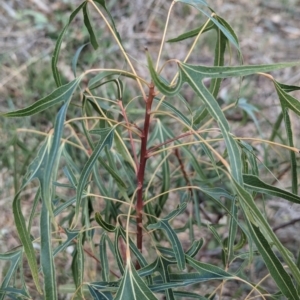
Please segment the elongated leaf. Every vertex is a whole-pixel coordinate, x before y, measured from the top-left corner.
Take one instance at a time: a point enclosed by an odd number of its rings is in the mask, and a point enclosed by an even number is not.
[[[77,49],[75,54],[73,58],[72,59],[72,70],[75,78],[76,76],[77,78],[76,71],[76,70],[78,59],[81,53],[84,48],[84,47],[88,45],[88,43],[84,44]]]
[[[93,285],[88,285],[88,288],[90,292],[93,297],[94,300],[113,300],[113,298],[110,292],[103,292],[99,291],[95,288],[94,287]]]
[[[99,45],[98,44],[97,39],[94,32],[93,28],[90,22],[90,18],[88,13],[87,4],[89,2],[85,2],[85,4],[82,9],[83,11],[84,23],[88,31],[90,36],[90,40],[92,45],[95,50],[97,49]]]
[[[175,0],[175,2],[180,2],[192,5],[201,5],[208,6],[207,2],[205,1],[207,0]]]
[[[41,264],[44,277],[44,291],[45,299],[50,299],[57,300],[57,289],[55,271],[54,260],[52,248],[52,238],[51,240],[52,235],[50,213],[46,205],[43,201],[41,214],[40,219],[41,248]]]
[[[66,32],[70,24],[78,13],[86,4],[86,2],[82,2],[71,14],[69,18],[68,22],[63,29],[58,38],[56,43],[52,58],[52,70],[53,76],[57,86],[59,87],[62,85],[59,72],[57,66],[58,59],[61,46],[64,35]]]
[[[19,117],[30,116],[45,110],[57,104],[62,102],[64,103],[70,100],[81,79],[81,77],[79,77],[65,85],[58,88],[50,94],[47,96],[37,101],[33,104],[23,109],[22,109],[15,111],[2,114],[5,117]]]
[[[82,241],[83,241],[83,237],[82,233],[79,233],[77,242],[76,247],[76,253],[73,258],[72,268],[73,270],[74,281],[76,285],[77,290],[76,295],[82,298],[83,296],[83,292],[82,287],[84,272],[84,257]]]
[[[35,285],[38,291],[38,292],[42,294],[42,292],[39,281],[38,272],[38,267],[35,255],[35,251],[32,244],[30,234],[27,230],[25,219],[22,213],[20,201],[19,197],[20,195],[21,189],[16,195],[14,198],[13,203],[13,211],[15,223],[21,243],[23,244],[24,249],[28,262]]]
[[[190,120],[181,112],[175,107],[171,104],[165,101],[164,101],[160,104],[164,107],[169,111],[171,111],[180,119],[186,124],[189,126],[193,125],[192,124]],[[154,98],[155,102],[157,102],[161,99]]]
[[[102,273],[102,278],[104,281],[108,281],[109,273],[109,266],[107,254],[106,241],[107,237],[106,233],[103,233],[100,240],[99,251],[100,249],[100,259],[102,266],[101,275]]]
[[[164,161],[162,165],[162,173],[161,178],[162,176],[161,188],[160,193],[162,194],[158,199],[157,204],[155,208],[155,213],[156,217],[159,217],[166,202],[169,196],[169,193],[164,193],[169,190],[170,186],[170,171],[169,164],[168,160],[165,159],[167,154],[165,153],[167,152],[162,152],[161,157],[162,161],[163,159]],[[162,129],[162,124],[161,122],[157,122],[157,136],[160,142],[163,143],[165,139],[165,135]]]
[[[65,241],[60,245],[53,251],[53,255],[54,257],[58,254],[66,249],[78,235],[80,231],[78,230],[70,230],[67,228],[66,227],[65,232],[67,236],[67,240]]]
[[[122,41],[118,31],[117,30],[114,20],[111,14],[106,5],[106,1],[104,0],[95,0],[93,1],[101,5],[108,15],[112,24],[112,27],[120,43],[122,44]]]
[[[231,214],[230,218],[227,245],[227,255],[226,260],[227,258],[226,264],[230,262],[233,257],[234,253],[234,244],[236,237],[238,225],[236,221],[238,217],[238,211],[235,197],[234,199],[231,203]],[[224,251],[225,252],[226,254],[226,251]]]
[[[293,136],[292,128],[288,109],[290,109],[295,112],[299,117],[300,115],[300,102],[296,99],[290,95],[283,89],[282,90],[281,84],[275,81],[274,82],[274,83],[277,93],[279,97],[282,108],[283,119],[284,119],[286,131],[288,139],[289,146],[294,147]],[[298,178],[297,165],[296,156],[294,152],[290,151],[291,164],[292,170],[292,190],[294,194],[298,194]]]
[[[236,37],[232,35],[231,31],[227,28],[216,18],[200,7],[202,5],[209,6],[204,2],[206,1],[196,0],[179,0],[175,2],[180,2],[188,4],[196,8],[197,9],[210,19],[221,31],[232,44],[240,51],[239,45],[236,40],[235,38]],[[213,12],[212,9],[211,12]]]
[[[210,20],[208,24],[204,27],[205,24],[195,29],[180,35],[178,37],[168,40],[167,41],[167,42],[172,43],[177,42],[193,37],[197,36],[199,33],[200,32],[203,30],[203,33],[215,28],[215,24]]]
[[[201,278],[207,280],[218,279],[222,280],[227,279],[231,279],[235,277],[229,273],[220,268],[213,265],[200,262],[194,259],[187,255],[186,254],[186,259],[187,263],[195,269],[197,270],[197,271],[201,276]],[[184,274],[187,275],[188,277],[188,274]]]
[[[79,209],[81,202],[82,195],[85,187],[87,183],[87,180],[91,172],[94,165],[97,160],[99,155],[106,145],[111,145],[113,137],[114,127],[111,128],[106,132],[96,146],[92,154],[86,163],[81,173],[80,178],[78,182],[75,212],[76,218],[77,218],[79,211]]]
[[[19,263],[22,257],[22,249],[20,250],[18,250],[11,252],[3,254],[0,253],[0,260],[10,261],[10,265],[8,270],[6,270],[6,274],[4,278],[0,287],[0,296],[0,300],[3,300],[5,296],[5,292],[1,292],[2,291],[6,288],[7,288],[12,277],[17,270],[18,266]]]
[[[296,66],[300,64],[300,61],[290,62],[273,64],[259,65],[245,65],[229,67],[225,66],[212,66],[214,67],[206,66],[201,65],[197,66],[189,64],[181,63],[180,64],[184,69],[190,72],[195,72],[199,80],[206,78],[220,78],[237,77],[241,77],[249,75],[256,74],[260,72],[264,72],[265,73],[284,68]]]
[[[96,212],[95,217],[96,222],[103,228],[107,231],[110,232],[114,232],[116,229],[116,227],[104,221],[100,213]]]
[[[300,197],[292,193],[279,188],[265,183],[258,177],[253,175],[248,174],[244,174],[243,177],[245,186],[249,188],[254,191],[282,198],[294,203],[300,204]]]
[[[186,203],[184,203],[174,211],[164,218],[158,221],[157,223],[148,225],[147,228],[151,230],[154,229],[163,229],[166,234],[169,240],[172,245],[179,269],[181,270],[185,269],[185,265],[184,252],[182,246],[178,237],[176,233],[172,228],[169,223],[169,219],[170,220],[179,214],[183,212],[186,208]]]
[[[238,182],[242,183],[242,177],[241,173],[242,169],[242,165],[238,146],[236,142],[233,138],[229,131],[229,126],[227,120],[224,115],[219,105],[216,100],[211,93],[210,93],[202,82],[202,74],[192,71],[195,69],[187,67],[183,63],[180,67],[181,71],[182,69],[183,76],[182,80],[188,82],[188,83],[200,98],[204,100],[207,108],[212,117],[217,121],[221,129],[226,144],[230,162],[231,166],[230,165],[232,175]],[[215,68],[224,68],[222,67],[212,67]]]
[[[234,180],[231,181],[239,198],[239,202],[244,213],[249,221],[256,226],[260,228],[260,229],[274,244],[277,248],[286,263],[289,267],[290,270],[293,275],[296,282],[300,284],[300,271],[293,260],[291,258],[290,254],[282,244],[274,233],[272,229],[268,223],[266,219],[262,214],[259,209],[256,205],[251,195]]]
[[[139,300],[143,299],[144,300],[157,300],[157,299],[145,283],[140,277],[135,269],[131,263],[126,266],[124,275],[123,275],[119,288],[115,297],[116,300],[122,300],[126,299]]]
[[[173,87],[172,87],[165,83],[167,82],[161,80],[155,70],[153,66],[153,63],[151,58],[148,52],[146,52],[148,65],[151,76],[152,79],[155,85],[158,89],[161,92],[165,95],[169,96],[173,96],[177,94],[179,91],[182,85],[182,81],[181,72],[179,72],[179,74],[176,85]]]
[[[268,242],[264,236],[258,228],[254,224],[250,224],[250,232],[253,239],[260,253],[263,258],[266,265],[270,272],[270,273],[277,285],[285,296],[289,299],[298,300],[299,296],[291,279],[289,275],[283,267],[279,260],[273,252]]]

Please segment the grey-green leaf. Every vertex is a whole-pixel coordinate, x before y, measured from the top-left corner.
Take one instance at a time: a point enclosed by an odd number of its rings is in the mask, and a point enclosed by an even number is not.
[[[130,265],[127,265],[118,290],[116,296],[115,295],[115,300],[122,300],[126,299],[135,300],[157,300],[157,299],[146,284],[138,274],[133,265],[130,262]]]

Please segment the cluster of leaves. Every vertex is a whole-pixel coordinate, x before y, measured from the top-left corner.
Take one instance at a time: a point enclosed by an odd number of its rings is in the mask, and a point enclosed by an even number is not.
[[[175,59],[178,71],[171,84],[158,71],[160,53],[154,67],[150,53],[146,53],[151,82],[138,76],[125,50],[113,19],[103,0],[92,0],[84,2],[75,9],[57,40],[52,62],[52,69],[57,89],[27,108],[2,114],[6,117],[21,117],[36,114],[56,105],[60,105],[53,128],[48,134],[31,164],[13,203],[15,222],[22,245],[19,249],[0,255],[0,259],[11,261],[0,288],[0,299],[31,298],[23,275],[22,260],[25,253],[36,288],[47,299],[58,299],[56,257],[72,245],[73,296],[80,299],[89,294],[95,299],[158,299],[160,294],[169,299],[182,298],[213,299],[216,294],[222,295],[223,285],[231,279],[249,285],[247,299],[256,292],[262,299],[279,299],[284,296],[289,299],[299,299],[300,287],[299,258],[285,248],[273,231],[254,199],[258,193],[274,196],[299,204],[296,154],[289,112],[300,115],[300,102],[288,93],[300,88],[279,83],[265,72],[296,65],[292,63],[252,66],[243,65],[238,39],[230,25],[213,11],[204,0],[180,0],[172,2],[170,9],[175,5],[191,5],[200,11],[208,20],[201,26],[167,42],[173,43],[195,37],[192,51],[203,32],[217,32],[213,66],[193,65],[186,63],[189,54],[183,62]],[[248,76],[253,74],[268,77],[273,83],[283,110],[276,123],[276,129],[284,121],[287,137],[287,145],[277,144],[290,152],[292,192],[269,185],[261,179],[255,149],[244,139],[235,137],[224,112],[217,100],[223,78]],[[84,45],[75,54],[72,64],[75,79],[67,84],[62,84],[57,66],[61,44],[66,31],[78,13],[83,12],[85,26],[89,33],[92,46],[96,49],[99,45],[87,9],[95,10],[107,24],[129,67],[129,71],[121,69],[90,69],[77,77],[76,66]],[[206,241],[194,238],[197,232],[208,228],[221,247],[222,262],[220,266],[199,261],[199,252]],[[254,254],[260,255],[277,287],[277,291],[266,291],[262,281],[256,285],[243,272],[244,267],[253,261]],[[22,214],[21,193],[36,178],[39,185],[28,221]],[[89,77],[88,86],[80,89],[81,117],[66,120],[67,112],[81,81]],[[185,286],[218,280],[222,283],[208,294],[186,291]],[[226,50],[232,46],[237,49],[241,66],[224,66]],[[196,95],[192,103],[187,103],[182,92],[185,82]],[[125,84],[138,83],[137,97],[127,98]],[[98,266],[95,277],[88,277],[87,257],[93,259]],[[39,214],[40,237],[31,236],[32,223]],[[189,247],[184,247],[179,237],[180,232],[189,232]],[[40,269],[33,245],[40,241]],[[101,97],[103,89],[110,89],[111,99]],[[226,216],[226,225],[220,225],[218,216]],[[222,226],[226,228],[225,238],[217,229]],[[210,218],[210,209],[217,215],[216,219]],[[43,289],[40,283],[39,273],[43,274]],[[187,211],[191,211],[188,218],[180,216]],[[204,198],[208,211],[200,205]],[[175,226],[174,219],[182,223],[182,227]],[[210,79],[209,88],[204,83],[204,79]],[[223,143],[226,147],[222,154],[220,148]],[[93,251],[86,250],[88,244]],[[163,35],[162,47],[166,41]]]

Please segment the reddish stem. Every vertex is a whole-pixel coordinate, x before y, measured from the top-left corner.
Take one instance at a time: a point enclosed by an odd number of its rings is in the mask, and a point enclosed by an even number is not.
[[[147,144],[150,124],[151,110],[153,100],[155,95],[153,82],[149,87],[149,94],[146,100],[146,106],[144,122],[144,127],[142,131],[141,140],[141,144],[140,161],[138,169],[137,178],[137,199],[136,203],[137,225],[137,246],[140,252],[142,252],[142,239],[143,235],[142,228],[142,223],[143,201],[143,187],[145,171],[147,159],[148,159],[147,154]]]

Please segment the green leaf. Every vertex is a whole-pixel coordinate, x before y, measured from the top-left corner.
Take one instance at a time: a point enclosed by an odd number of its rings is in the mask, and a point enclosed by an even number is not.
[[[57,86],[59,87],[62,85],[59,72],[57,66],[58,59],[61,46],[64,35],[66,32],[70,24],[78,13],[86,4],[86,2],[83,2],[71,13],[68,23],[66,24],[59,36],[56,43],[52,58],[52,68],[53,76]]]
[[[213,265],[200,262],[194,259],[187,255],[186,256],[186,260],[189,265],[198,271],[198,272],[201,276],[201,281],[220,279],[219,280],[229,279],[233,279],[236,277],[220,268]],[[198,279],[197,282],[199,282]]]
[[[198,6],[201,5],[205,5],[207,8],[208,6],[205,1],[197,0],[179,0],[175,2],[180,2],[188,4],[196,8],[197,9],[210,19],[221,31],[232,44],[240,51],[239,45],[237,42],[236,37],[231,33],[233,32],[227,29],[218,19],[219,18],[215,18],[215,15],[211,16],[211,14],[210,14]]]
[[[110,232],[114,232],[116,229],[116,227],[104,221],[103,218],[102,218],[100,213],[96,212],[95,217],[96,222],[103,228],[107,231]]]
[[[286,250],[286,249],[279,240],[268,223],[266,219],[262,214],[253,199],[251,195],[234,180],[231,180],[232,183],[239,198],[239,202],[244,213],[249,221],[256,226],[260,228],[260,229],[265,235],[267,237],[272,241],[277,248],[280,254],[288,266],[290,270],[293,275],[296,282],[300,284],[300,271],[293,260],[291,259],[290,252]]]
[[[253,223],[249,225],[251,235],[268,269],[269,269],[270,273],[277,285],[285,296],[289,299],[293,299],[295,300],[299,299],[299,295],[298,295],[294,285],[289,275],[283,267],[279,260],[273,252],[268,242],[265,238],[261,231]]]
[[[199,5],[197,4],[208,6],[207,2],[205,1],[207,0],[175,0],[175,2],[180,2],[192,5]]]
[[[45,97],[37,101],[33,104],[23,109],[18,110],[2,114],[5,117],[19,117],[30,116],[45,110],[61,102],[65,103],[70,101],[68,100],[70,100],[82,77],[79,77],[65,85],[58,88],[52,92],[52,93]]]
[[[14,198],[12,207],[13,209],[14,219],[18,234],[24,249],[28,262],[35,285],[39,293],[42,294],[42,292],[39,281],[38,271],[38,267],[35,255],[35,251],[31,240],[30,234],[27,230],[25,219],[22,213],[20,202],[20,198],[19,198],[21,190],[16,194]]]
[[[282,85],[277,82],[274,79],[274,84],[278,95],[279,97],[282,108],[283,119],[284,119],[286,131],[288,139],[288,143],[290,147],[294,147],[292,128],[288,109],[290,109],[295,112],[299,117],[300,115],[300,102],[282,89]],[[298,194],[298,180],[297,163],[296,156],[295,152],[291,151],[290,152],[291,163],[292,171],[292,190],[294,194]]]
[[[114,20],[109,10],[107,9],[106,2],[105,0],[95,0],[93,1],[101,5],[108,15],[112,24],[112,27],[120,43],[122,44],[122,41],[118,31],[117,32],[117,28],[116,28]]]
[[[113,300],[113,298],[110,292],[102,292],[97,290],[94,286],[89,284],[88,287],[88,288],[90,292],[93,297],[94,300]]]
[[[92,170],[92,169],[100,154],[106,145],[111,145],[113,139],[113,135],[115,127],[112,127],[107,130],[98,143],[95,148],[92,154],[86,163],[81,173],[80,178],[78,182],[77,191],[76,202],[75,211],[76,219],[79,213],[79,209],[81,202],[82,195],[85,187],[87,183],[88,178]]]
[[[76,70],[78,59],[81,53],[84,48],[84,47],[88,45],[88,43],[84,44],[77,49],[75,54],[73,58],[72,59],[72,70],[75,78],[76,76],[77,78],[76,74]]]
[[[237,77],[241,77],[256,74],[261,72],[265,73],[284,68],[296,66],[300,64],[300,62],[290,62],[273,64],[259,65],[245,65],[228,67],[226,66],[205,66],[199,65],[197,66],[189,64],[182,63],[181,62],[179,66],[189,72],[195,73],[195,77],[201,80],[204,78],[220,78]]]
[[[6,270],[6,273],[4,278],[0,287],[0,300],[3,300],[5,296],[5,293],[2,293],[1,291],[8,287],[10,281],[12,277],[17,271],[18,266],[20,261],[21,261],[22,255],[23,250],[21,249],[22,250],[17,250],[12,252],[1,254],[0,252],[0,260],[10,261],[10,265],[8,270]]]
[[[203,33],[215,28],[215,24],[210,20],[207,25],[204,24],[199,27],[195,29],[180,35],[178,37],[168,40],[167,41],[167,42],[172,43],[182,41],[189,38],[197,36],[199,33],[200,32],[203,30]],[[205,28],[203,27],[205,26]]]
[[[90,36],[90,40],[92,45],[95,50],[97,49],[99,45],[98,44],[97,39],[94,32],[93,28],[90,22],[90,18],[88,13],[87,4],[89,2],[85,2],[85,6],[84,4],[82,11],[83,10],[84,23],[88,31]]]
[[[65,241],[61,244],[53,251],[53,255],[54,257],[58,254],[66,249],[78,235],[80,231],[78,230],[70,230],[67,228],[64,229],[66,236],[67,234],[67,240]]]
[[[40,256],[41,264],[44,277],[44,293],[45,299],[50,299],[57,300],[57,288],[55,274],[54,258],[52,248],[52,233],[50,213],[45,202],[42,202],[42,209],[40,219],[40,224],[41,246],[41,251]]]
[[[229,126],[227,120],[224,115],[219,105],[216,100],[213,96],[208,90],[202,82],[203,76],[205,76],[201,73],[194,72],[194,68],[187,67],[187,64],[180,64],[180,68],[183,75],[182,82],[187,82],[201,99],[205,102],[206,107],[210,114],[218,123],[221,129],[223,136],[225,140],[229,157],[232,176],[239,182],[242,183],[242,177],[241,173],[242,167],[238,145],[229,132]],[[224,68],[222,67],[211,67],[214,68]]]
[[[100,255],[100,259],[102,266],[101,272],[103,281],[108,281],[109,275],[109,265],[108,261],[106,243],[106,239],[108,238],[106,233],[103,233],[101,236],[99,247]]]
[[[248,174],[244,174],[243,177],[245,186],[254,191],[261,193],[266,194],[285,199],[291,202],[295,203],[300,204],[300,197],[292,193],[266,183],[261,180],[256,176]]]
[[[184,252],[182,246],[178,237],[176,233],[171,227],[169,223],[170,220],[178,215],[183,212],[186,208],[187,203],[183,202],[177,209],[173,211],[167,216],[164,218],[159,220],[157,223],[148,225],[147,227],[149,230],[156,229],[163,229],[166,234],[169,240],[172,245],[179,269],[181,270],[185,269],[185,265]]]
[[[140,299],[147,300],[157,300],[157,299],[146,284],[145,283],[138,274],[134,267],[133,267],[132,263],[128,263],[126,266],[124,275],[123,275],[119,288],[115,297],[116,300],[122,300],[126,299],[135,300],[142,300]]]
[[[152,80],[159,91],[164,95],[168,96],[172,96],[176,95],[179,91],[182,85],[181,71],[179,74],[175,87],[172,87],[166,84],[165,81],[161,80],[158,75],[153,66],[153,63],[148,51],[146,52],[148,65]]]
[[[82,298],[83,296],[83,291],[82,286],[83,282],[84,270],[84,262],[83,241],[83,237],[82,233],[79,233],[76,245],[76,250],[75,254],[73,258],[73,264],[72,262],[74,280],[76,287],[77,290],[76,295]]]

